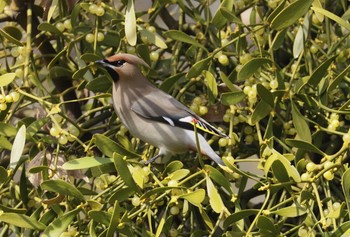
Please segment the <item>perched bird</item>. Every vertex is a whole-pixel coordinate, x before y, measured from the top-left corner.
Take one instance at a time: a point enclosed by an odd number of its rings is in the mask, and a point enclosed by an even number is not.
[[[114,109],[121,121],[129,130],[132,135],[154,146],[159,148],[159,153],[145,163],[150,163],[160,156],[186,152],[189,150],[197,151],[196,134],[195,130],[202,131],[222,137],[228,137],[228,136],[204,120],[174,98],[156,87],[144,77],[139,67],[141,65],[149,67],[141,58],[130,54],[117,54],[106,59],[95,62],[101,65],[108,71],[113,80],[112,96]],[[218,164],[224,165],[223,161],[213,150],[202,135],[198,131],[197,135],[201,154],[207,156]]]

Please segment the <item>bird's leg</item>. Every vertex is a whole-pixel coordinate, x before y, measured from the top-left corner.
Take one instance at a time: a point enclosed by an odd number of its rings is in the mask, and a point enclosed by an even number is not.
[[[156,160],[156,159],[162,155],[163,154],[158,153],[157,155],[146,161],[145,161],[144,165],[145,163],[146,165],[151,163]]]

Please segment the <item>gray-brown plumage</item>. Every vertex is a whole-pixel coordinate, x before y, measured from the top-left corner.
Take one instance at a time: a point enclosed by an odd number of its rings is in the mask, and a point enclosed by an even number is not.
[[[113,104],[115,111],[122,122],[129,130],[132,135],[160,149],[158,155],[147,161],[150,162],[160,156],[170,154],[181,153],[190,150],[197,150],[196,141],[196,135],[194,131],[194,126],[209,133],[224,137],[228,136],[217,129],[198,116],[174,98],[156,87],[145,78],[139,67],[141,65],[148,66],[143,60],[136,56],[128,54],[118,54],[97,62],[106,68],[114,81],[112,92]],[[197,132],[200,149],[202,154],[207,156],[220,165],[224,165],[223,161],[213,150],[201,134]]]

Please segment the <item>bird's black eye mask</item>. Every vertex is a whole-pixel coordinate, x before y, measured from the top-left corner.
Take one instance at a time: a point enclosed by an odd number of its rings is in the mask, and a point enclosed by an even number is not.
[[[124,60],[118,60],[111,62],[106,59],[105,60],[97,61],[96,62],[103,66],[107,71],[110,75],[113,81],[116,82],[119,80],[119,76],[117,72],[115,71],[114,67],[120,67],[125,64],[126,61]]]

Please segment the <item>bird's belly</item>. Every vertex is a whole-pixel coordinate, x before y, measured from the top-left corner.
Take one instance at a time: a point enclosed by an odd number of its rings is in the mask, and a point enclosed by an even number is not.
[[[188,135],[186,131],[180,128],[171,126],[164,123],[156,122],[143,118],[139,116],[134,116],[131,118],[127,116],[120,116],[122,121],[132,135],[154,146],[159,148],[166,153],[180,153],[185,152],[191,148],[189,146]]]

